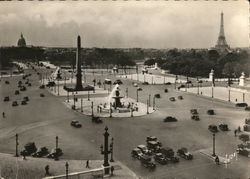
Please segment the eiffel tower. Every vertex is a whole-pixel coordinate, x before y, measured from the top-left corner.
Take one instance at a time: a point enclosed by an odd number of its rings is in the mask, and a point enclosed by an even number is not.
[[[221,12],[221,16],[220,29],[219,35],[216,46],[215,45],[215,49],[219,51],[220,52],[225,52],[229,51],[230,48],[226,41],[226,40],[224,32],[224,25],[223,12]]]

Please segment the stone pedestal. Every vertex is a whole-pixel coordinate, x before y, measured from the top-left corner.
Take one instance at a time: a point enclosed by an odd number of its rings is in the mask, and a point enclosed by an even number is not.
[[[245,86],[245,76],[244,72],[242,72],[241,77],[239,79],[239,86]]]

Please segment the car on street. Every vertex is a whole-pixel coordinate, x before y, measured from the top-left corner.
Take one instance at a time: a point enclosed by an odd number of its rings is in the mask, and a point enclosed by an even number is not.
[[[122,85],[124,83],[119,79],[117,79],[117,80],[113,82],[113,85],[119,84],[117,85]]]
[[[139,148],[141,150],[143,154],[150,155],[151,153],[151,151],[144,145],[138,145],[137,148]]]
[[[10,82],[9,81],[5,81],[5,84],[10,84]]]
[[[197,109],[191,109],[190,112],[192,115],[197,115],[198,113]]]
[[[215,113],[213,109],[209,109],[207,112],[208,115],[215,115]]]
[[[218,131],[218,129],[216,125],[209,125],[208,128],[208,130],[212,132],[213,133],[217,133]]]
[[[141,87],[137,87],[137,91],[142,91],[142,88]]]
[[[191,118],[192,120],[199,121],[200,119],[198,115],[192,115]]]
[[[44,97],[46,96],[42,93],[40,93],[40,97]]]
[[[27,101],[26,100],[22,100],[21,103],[21,105],[26,105],[27,103]]]
[[[183,100],[183,96],[178,96],[179,101],[180,100]]]
[[[176,155],[175,154],[172,148],[166,147],[162,148],[161,147],[161,152],[167,160],[173,163],[175,163],[179,162],[179,158],[174,156]]]
[[[193,159],[193,155],[192,154],[188,152],[187,148],[183,148],[185,147],[178,149],[177,154],[179,156],[187,160],[192,160]]]
[[[164,121],[162,122],[177,122],[178,121],[175,117],[169,116],[168,116],[162,120]]]
[[[20,94],[19,90],[16,90],[15,93],[15,95],[19,95]]]
[[[21,86],[20,91],[26,91],[26,87],[25,86]]]
[[[167,164],[168,162],[168,160],[164,157],[162,153],[156,153],[154,157],[155,161],[163,165]]]
[[[134,87],[138,87],[138,84],[136,83],[133,84]]]
[[[228,125],[223,123],[218,125],[220,126],[219,127],[221,131],[229,131]]]
[[[22,100],[29,101],[29,98],[30,97],[26,96],[22,98],[24,99]]]
[[[236,103],[236,105],[234,106],[239,107],[245,107],[245,108],[249,105],[246,103]]]
[[[175,101],[175,97],[170,97],[169,100],[171,101]]]
[[[156,168],[155,162],[154,164],[151,160],[151,157],[150,157],[146,155],[142,155],[140,158],[141,164],[146,168],[148,168],[152,170]]]
[[[141,150],[138,148],[134,148],[131,153],[131,156],[135,158],[140,159],[140,158],[143,154]]]
[[[54,159],[63,155],[63,153],[61,149],[59,148],[55,149],[50,150],[52,151],[47,155],[47,158],[50,158]]]
[[[49,154],[49,152],[48,148],[45,147],[41,147],[38,151],[32,154],[32,157],[35,157],[40,158],[45,156]]]
[[[12,106],[15,107],[13,106],[18,106],[18,105],[17,101],[13,101]]]
[[[93,116],[92,118],[92,122],[97,123],[102,123],[103,122],[101,118],[97,116]]]
[[[83,126],[78,122],[80,121],[74,120],[71,121],[71,126],[75,127],[76,128],[81,128]]]
[[[148,141],[147,144],[148,149],[153,152],[156,153],[161,151],[161,143],[157,141]]]
[[[10,101],[10,100],[9,96],[4,97],[4,101],[3,99],[4,102]]]

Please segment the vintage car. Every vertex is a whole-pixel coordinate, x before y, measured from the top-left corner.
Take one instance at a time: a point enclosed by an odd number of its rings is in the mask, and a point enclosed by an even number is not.
[[[208,127],[208,131],[209,130],[214,133],[218,132],[218,129],[216,125],[209,125]]]
[[[104,81],[104,85],[105,84],[111,85],[112,83],[110,79],[105,79]]]
[[[5,81],[5,84],[10,84],[10,82],[9,81]]]
[[[191,118],[193,120],[199,121],[200,119],[198,115],[192,115]]]
[[[192,154],[188,152],[187,148],[183,148],[185,147],[178,149],[177,154],[179,156],[187,160],[192,160],[193,159],[193,155]]]
[[[40,97],[44,97],[46,96],[42,93],[40,93]]]
[[[160,98],[161,97],[160,94],[155,94],[154,97],[156,98]]]
[[[52,81],[48,82],[49,83],[45,86],[49,87],[52,87],[56,85],[57,84],[53,81]]]
[[[18,106],[18,105],[17,101],[13,101],[12,106]]]
[[[147,82],[143,82],[142,85],[149,85],[149,83]]]
[[[97,117],[93,116],[92,118],[92,122],[97,123],[102,123],[103,122],[100,117]]]
[[[143,154],[150,155],[152,154],[150,150],[144,145],[138,145],[137,148],[139,148],[141,150]]]
[[[3,99],[4,102],[10,101],[10,100],[9,96],[4,97],[4,101]]]
[[[197,115],[198,113],[197,109],[191,109],[190,112],[192,115]]]
[[[164,92],[167,93],[168,93],[168,89],[165,89]]]
[[[26,87],[25,86],[21,86],[20,89],[20,91],[26,91]]]
[[[208,115],[215,115],[215,113],[213,109],[209,109],[207,112]]]
[[[228,126],[229,125],[222,123],[224,124],[220,124],[219,126],[220,130],[225,131],[229,131]]]
[[[147,144],[148,149],[153,152],[156,153],[161,151],[161,143],[157,141],[148,141]]]
[[[161,147],[161,152],[168,161],[175,163],[179,162],[179,158],[174,156],[176,155],[175,154],[172,148],[166,147],[162,148]]]
[[[38,151],[32,154],[32,157],[39,157],[37,158],[43,157],[49,154],[48,148],[44,147],[41,147]]]
[[[63,155],[63,153],[61,149],[59,148],[55,149],[50,150],[52,151],[47,155],[47,158],[50,158],[54,159]]]
[[[83,126],[78,122],[80,121],[74,120],[71,121],[71,126],[78,128],[81,128]]]
[[[31,83],[28,83],[29,88],[31,85],[32,87]]]
[[[249,124],[250,126],[250,119],[248,118],[246,119],[245,120],[245,124]]]
[[[247,134],[241,134],[240,136],[239,134],[239,139],[244,142],[250,141],[249,140],[249,135]]]
[[[26,100],[22,100],[21,103],[21,105],[26,105],[27,103],[27,101]]]
[[[117,79],[117,80],[113,82],[113,85],[119,84],[117,85],[120,85],[124,83],[119,79]]]
[[[43,85],[39,86],[40,89],[44,89],[45,87],[45,85]]]
[[[145,167],[151,169],[155,169],[156,167],[155,163],[152,162],[150,157],[146,155],[142,155],[140,158],[141,164]]]
[[[180,100],[183,100],[183,96],[178,96],[179,101]]]
[[[171,85],[171,82],[166,82],[165,85]]]
[[[246,103],[236,103],[236,105],[234,106],[239,107],[247,107],[249,105]]]
[[[19,90],[15,90],[15,95],[19,95],[20,94]]]
[[[176,122],[178,120],[176,118],[171,116],[166,116],[168,117],[164,118],[163,122]]]
[[[22,98],[24,99],[22,100],[29,101],[29,98],[30,97],[26,96]]]
[[[142,88],[141,87],[137,87],[137,91],[142,91]]]
[[[168,160],[164,157],[162,153],[156,153],[154,157],[155,161],[163,165],[167,164],[168,162]]]
[[[136,83],[133,84],[134,87],[138,87],[138,84]]]
[[[138,148],[134,148],[131,153],[131,156],[135,158],[140,159],[140,158],[143,154],[141,150]]]
[[[250,132],[250,125],[249,124],[245,124],[243,127],[243,131]]]
[[[175,101],[175,97],[170,97],[169,100],[171,101]]]

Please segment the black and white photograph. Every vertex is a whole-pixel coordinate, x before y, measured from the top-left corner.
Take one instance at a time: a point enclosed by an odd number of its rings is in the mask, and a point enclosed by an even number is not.
[[[114,0],[100,1],[0,1],[0,179],[99,179],[103,178],[116,179],[250,179],[250,33],[249,4],[248,0],[186,1],[158,1]]]

